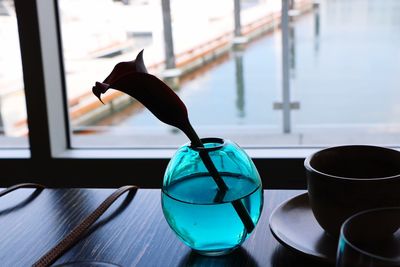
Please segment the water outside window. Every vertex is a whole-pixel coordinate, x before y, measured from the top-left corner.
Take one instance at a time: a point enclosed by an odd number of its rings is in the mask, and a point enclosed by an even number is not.
[[[0,2],[0,80],[0,148],[28,147],[28,130],[26,118],[26,109],[21,59],[19,44],[18,30],[13,1],[4,0]]]
[[[144,49],[144,60],[150,72],[170,84],[188,107],[191,122],[202,137],[216,136],[231,139],[243,146],[317,146],[350,143],[363,143],[392,145],[400,143],[400,38],[400,2],[395,0],[323,0],[319,1],[303,0],[289,1],[288,55],[289,89],[286,100],[282,96],[282,61],[281,0],[241,0],[241,38],[234,37],[234,0],[207,1],[189,0],[171,0],[170,5],[175,65],[181,75],[174,78],[166,78],[169,72],[165,70],[165,52],[168,47],[164,42],[162,0],[123,1],[101,0],[59,0],[60,14],[73,147],[175,147],[187,142],[186,137],[177,130],[160,122],[147,110],[134,100],[111,90],[107,93],[106,105],[102,105],[90,92],[95,81],[102,81],[118,62],[132,60],[140,50]],[[234,46],[235,40],[246,41]]]

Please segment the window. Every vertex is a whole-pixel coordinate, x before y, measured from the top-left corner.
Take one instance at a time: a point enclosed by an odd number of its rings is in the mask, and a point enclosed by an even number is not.
[[[28,129],[26,121],[26,116],[24,88],[18,33],[17,22],[15,14],[15,10],[12,1],[2,1],[0,4],[0,38],[1,42],[0,61],[0,134],[0,148],[24,148],[28,147]]]
[[[248,42],[239,49],[233,49],[231,44],[235,41],[234,24],[234,0],[212,2],[175,0],[170,2],[172,44],[175,56],[174,65],[183,74],[171,84],[187,105],[191,120],[201,136],[223,136],[248,147],[305,146],[320,146],[349,143],[397,144],[399,140],[396,105],[398,80],[395,74],[398,70],[395,56],[398,52],[399,42],[396,33],[396,2],[338,1],[321,1],[317,3],[305,0],[288,1],[288,22],[283,31],[286,43],[282,45],[282,32],[278,26],[280,19],[281,1],[241,1],[241,29],[238,33]],[[71,146],[76,147],[176,147],[188,140],[179,131],[160,122],[137,102],[126,96],[110,93],[112,100],[104,107],[91,94],[90,89],[94,81],[104,78],[117,62],[134,59],[137,53],[144,48],[145,61],[151,72],[167,81],[166,72],[164,33],[163,9],[162,1],[96,1],[97,11],[91,12],[93,1],[59,1],[66,78],[71,130]]]
[[[157,0],[141,1],[113,1],[107,0],[95,1],[99,11],[91,12],[93,1],[59,1],[61,26],[71,129],[71,145],[75,148],[111,147],[152,148],[175,148],[187,142],[187,138],[177,129],[160,122],[138,102],[110,90],[108,94],[110,99],[104,107],[91,93],[90,89],[96,80],[104,79],[116,63],[133,59],[140,50],[144,48],[144,59],[149,71],[170,84],[188,107],[190,120],[201,137],[217,136],[231,139],[243,145],[256,147],[275,144],[269,142],[280,133],[280,112],[273,109],[273,101],[280,98],[280,33],[277,29],[280,12],[280,1],[250,1],[242,4],[242,40],[263,37],[262,40],[248,42],[244,50],[244,45],[232,49],[234,22],[234,0],[208,1],[161,1]],[[168,66],[165,53],[168,45],[164,41],[167,24],[162,18],[166,16],[164,4],[170,2],[171,47],[174,57],[173,67]],[[176,70],[182,74],[172,79],[169,75]],[[98,12],[106,15],[99,17]],[[77,37],[82,41],[76,42]]]
[[[400,144],[400,117],[398,105],[400,80],[397,74],[400,70],[399,64],[400,38],[395,33],[399,28],[399,2],[392,1],[321,1],[311,16],[304,16],[291,26],[289,33],[291,38],[290,47],[292,58],[290,65],[291,84],[293,101],[298,101],[300,108],[293,111],[292,124],[292,130],[301,134],[301,143],[309,145],[331,145],[347,143],[390,145]]]
[[[160,123],[132,99],[122,96],[102,106],[90,92],[94,82],[105,78],[115,63],[133,58],[140,49],[145,48],[145,62],[150,71],[177,88],[177,92],[188,106],[191,121],[201,136],[217,136],[232,139],[244,147],[253,158],[263,179],[265,188],[297,188],[305,186],[303,162],[305,156],[323,146],[344,143],[372,143],[393,146],[399,143],[396,87],[400,82],[397,78],[400,40],[394,32],[399,28],[398,3],[394,1],[320,1],[316,3],[307,0],[257,1],[241,1],[241,32],[235,32],[233,11],[236,1],[190,1],[174,0],[170,2],[171,28],[175,59],[174,63],[164,60],[172,48],[162,39],[168,35],[168,25],[161,20],[166,1],[95,1],[39,0],[28,2],[15,0],[20,37],[26,94],[31,157],[13,161],[6,171],[16,182],[31,177],[36,181],[55,186],[114,186],[133,183],[146,187],[160,186],[164,169],[176,147],[188,141],[180,132]],[[186,72],[188,58],[195,63],[188,50],[202,38],[209,40],[192,53],[204,52],[206,56],[198,58],[198,62],[208,61],[207,66]],[[185,72],[177,84],[173,74]],[[96,105],[97,111],[86,112],[89,105]],[[206,54],[205,49],[211,49],[215,54]],[[200,12],[213,4],[215,8]],[[193,22],[188,29],[188,16]],[[33,168],[39,164],[43,167],[39,170]],[[229,28],[225,36],[219,34]],[[130,23],[131,18],[138,18],[134,23]],[[22,165],[28,168],[14,168]]]

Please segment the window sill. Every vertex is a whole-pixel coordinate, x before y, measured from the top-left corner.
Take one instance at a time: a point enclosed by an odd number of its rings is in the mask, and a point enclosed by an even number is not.
[[[23,149],[19,148],[13,149],[8,148],[6,149],[0,149],[0,159],[27,159],[31,157],[31,154],[29,149]]]
[[[86,149],[73,149],[67,150],[54,156],[54,158],[63,159],[61,158],[82,159],[168,159],[172,157],[176,149],[168,148],[131,149],[93,148],[89,149],[85,148]],[[295,159],[304,158],[320,149],[321,148],[243,148],[251,158],[256,159]]]

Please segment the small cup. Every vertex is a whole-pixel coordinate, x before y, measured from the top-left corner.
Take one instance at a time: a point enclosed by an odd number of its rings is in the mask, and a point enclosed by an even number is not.
[[[304,164],[307,176],[307,186],[311,208],[316,219],[322,228],[331,236],[338,237],[342,223],[352,215],[358,212],[369,209],[383,207],[400,206],[400,152],[396,150],[377,146],[365,145],[345,145],[326,148],[308,156],[305,160]]]
[[[400,207],[394,208],[381,208],[368,210],[357,213],[346,220],[341,227],[340,238],[338,243],[337,258],[337,267],[363,267],[368,266],[375,267],[400,267],[400,231],[396,231],[400,228]]]

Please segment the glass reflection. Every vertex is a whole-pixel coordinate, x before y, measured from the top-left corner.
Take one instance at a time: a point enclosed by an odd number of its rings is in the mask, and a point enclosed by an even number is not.
[[[244,78],[243,59],[243,55],[241,51],[234,51],[235,67],[236,90],[237,99],[236,100],[237,113],[239,118],[244,118],[245,116],[245,85]]]

